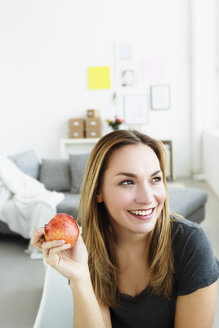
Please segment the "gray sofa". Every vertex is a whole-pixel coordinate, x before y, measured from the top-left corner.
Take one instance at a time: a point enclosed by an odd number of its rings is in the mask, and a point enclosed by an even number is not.
[[[25,152],[13,155],[9,157],[22,171],[43,183],[48,190],[53,190],[64,193],[64,200],[57,205],[57,212],[64,212],[71,215],[76,218],[80,194],[80,187],[89,154],[70,155],[68,159],[45,159],[39,160],[36,154],[33,150],[27,150]],[[190,188],[177,188],[172,186],[168,186],[169,202],[171,211],[180,214],[190,220],[200,223],[205,218],[205,206],[207,199],[207,194],[202,190]],[[2,222],[0,217],[0,234],[14,234],[4,222]]]

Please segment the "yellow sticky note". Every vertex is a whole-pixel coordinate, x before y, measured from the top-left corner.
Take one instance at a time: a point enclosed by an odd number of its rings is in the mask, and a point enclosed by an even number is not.
[[[100,67],[88,67],[88,89],[110,89],[110,67],[108,66],[104,66]]]

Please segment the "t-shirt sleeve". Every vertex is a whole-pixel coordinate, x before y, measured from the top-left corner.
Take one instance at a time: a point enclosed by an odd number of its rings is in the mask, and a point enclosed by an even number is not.
[[[181,238],[180,246],[178,248],[175,260],[176,261],[175,265],[176,293],[178,295],[184,295],[189,294],[201,288],[209,286],[217,280],[219,276],[219,262],[215,257],[209,241],[201,227],[196,227],[191,230],[184,238]]]

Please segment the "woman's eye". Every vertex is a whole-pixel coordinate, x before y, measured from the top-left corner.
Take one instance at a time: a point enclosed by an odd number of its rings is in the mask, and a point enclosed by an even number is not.
[[[156,183],[157,183],[161,181],[163,179],[160,177],[156,177],[151,180]]]
[[[122,185],[130,185],[134,183],[132,180],[125,180],[120,183]]]

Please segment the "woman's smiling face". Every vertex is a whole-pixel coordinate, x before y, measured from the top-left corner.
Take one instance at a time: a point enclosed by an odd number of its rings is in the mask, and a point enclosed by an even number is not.
[[[145,234],[152,231],[162,210],[166,196],[166,191],[163,181],[163,177],[158,158],[155,153],[150,147],[142,144],[123,146],[113,151],[108,161],[107,166],[103,178],[103,182],[97,197],[97,202],[104,202],[115,230],[118,234],[126,232]]]

